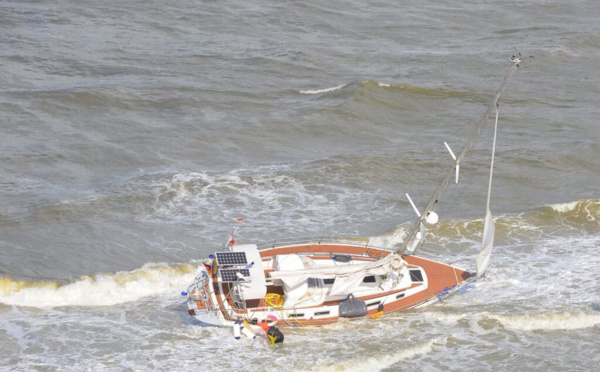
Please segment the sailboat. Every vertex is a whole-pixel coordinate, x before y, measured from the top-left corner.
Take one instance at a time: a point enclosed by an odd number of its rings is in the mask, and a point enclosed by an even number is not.
[[[417,308],[436,302],[484,274],[488,267],[494,239],[494,222],[490,209],[490,200],[498,119],[498,103],[511,77],[520,64],[520,57],[512,56],[510,68],[494,97],[461,151],[456,156],[445,142],[454,163],[424,209],[420,212],[407,193],[406,196],[418,216],[399,249],[395,249],[354,242],[311,239],[300,242],[274,244],[260,247],[254,244],[239,244],[231,237],[225,247],[203,260],[187,290],[182,293],[186,298],[189,315],[208,325],[233,327],[237,339],[242,329],[252,336],[264,324],[283,326],[323,325],[337,322],[343,318],[375,318],[385,313]],[[494,110],[495,120],[487,200],[485,212],[482,248],[476,259],[476,273],[464,269],[422,257],[417,254],[424,241],[426,228],[437,223],[439,218],[434,209],[445,188],[453,181],[458,183],[460,164]]]

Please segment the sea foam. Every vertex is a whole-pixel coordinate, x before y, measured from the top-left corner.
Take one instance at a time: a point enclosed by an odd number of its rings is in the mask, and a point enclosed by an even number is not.
[[[81,277],[69,283],[65,284],[55,281],[32,282],[21,280],[16,280],[6,277],[0,279],[0,303],[11,305],[45,308],[49,308],[61,306],[108,306],[137,300],[144,297],[179,291],[186,288],[187,283],[191,280],[192,273],[196,266],[192,264],[175,265],[159,264],[146,264],[142,268],[129,272],[121,272]]]
[[[320,365],[311,370],[312,371],[379,371],[390,368],[402,360],[412,358],[419,355],[426,354],[432,351],[435,343],[443,342],[443,338],[440,337],[423,344],[419,344],[411,347],[401,349],[395,353],[377,354],[370,354],[364,357],[359,357],[348,359],[338,363],[330,365]]]
[[[488,318],[494,319],[501,323],[504,327],[515,330],[526,331],[540,331],[569,330],[590,328],[600,324],[600,314],[581,312],[568,312],[564,313],[538,313],[507,315],[487,315]]]

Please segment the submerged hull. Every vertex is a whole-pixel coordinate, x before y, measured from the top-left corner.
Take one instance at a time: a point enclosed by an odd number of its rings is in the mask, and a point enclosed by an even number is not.
[[[308,243],[256,249],[256,257],[260,257],[260,266],[253,261],[253,267],[259,266],[263,278],[255,277],[242,283],[230,282],[226,275],[232,266],[219,263],[215,260],[211,265],[201,266],[188,290],[188,313],[203,323],[219,326],[232,326],[237,322],[247,321],[251,326],[263,321],[274,322],[279,326],[323,325],[337,322],[345,315],[340,313],[340,306],[351,294],[367,308],[363,313],[350,315],[349,317],[370,317],[392,312],[405,310],[425,305],[436,301],[452,289],[456,289],[472,275],[468,272],[452,266],[415,256],[401,255],[404,264],[399,275],[368,275],[350,292],[335,293],[333,280],[323,279],[312,279],[292,287],[269,277],[275,269],[286,270],[285,265],[311,265],[312,271],[352,269],[361,265],[371,265],[394,253],[388,250],[361,245]],[[256,246],[245,246],[242,250],[252,251]],[[251,293],[250,298],[244,298],[244,289],[246,294]]]

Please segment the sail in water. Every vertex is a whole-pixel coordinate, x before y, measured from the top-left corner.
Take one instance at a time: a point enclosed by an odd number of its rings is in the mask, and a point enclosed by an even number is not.
[[[482,245],[482,249],[476,258],[477,277],[482,276],[486,271],[489,264],[491,253],[493,246],[495,230],[495,224],[491,212],[488,207],[484,221],[484,227]]]
[[[486,213],[484,221],[484,226],[482,244],[482,249],[476,258],[477,277],[482,276],[486,271],[488,267],[494,240],[495,230],[495,224],[490,209],[491,188],[492,184],[496,142],[499,112],[498,111],[498,105],[496,102],[496,114],[494,128],[494,132],[492,150],[490,170],[486,208]]]

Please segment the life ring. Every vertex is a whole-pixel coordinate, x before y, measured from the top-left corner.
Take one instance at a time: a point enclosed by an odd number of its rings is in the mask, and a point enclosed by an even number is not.
[[[259,321],[258,324],[259,325],[262,327],[263,324],[266,324],[268,327],[273,326],[278,322],[278,318],[274,315],[272,314],[268,314],[265,319],[266,320]]]

